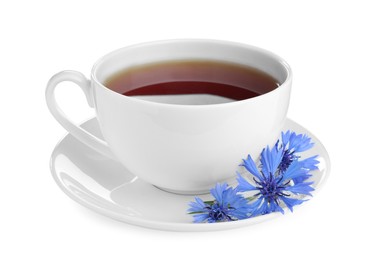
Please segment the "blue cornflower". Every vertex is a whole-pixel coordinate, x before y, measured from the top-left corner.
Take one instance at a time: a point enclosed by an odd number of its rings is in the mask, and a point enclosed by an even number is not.
[[[311,142],[311,138],[306,135],[300,134],[298,135],[294,132],[288,131],[284,133],[282,131],[282,143],[279,149],[283,150],[283,156],[280,164],[278,168],[281,172],[285,172],[292,163],[300,158],[296,153],[303,152],[313,147],[314,143]],[[306,159],[306,166],[311,170],[317,169],[318,160],[317,162],[316,158],[317,156]],[[279,140],[276,144],[277,148],[279,145]]]
[[[238,220],[248,218],[251,208],[246,199],[242,195],[237,194],[237,190],[230,187],[225,183],[223,184],[218,184],[210,191],[212,195],[215,199],[214,201],[208,201],[204,202],[201,198],[196,197],[194,202],[190,202],[189,206],[188,213],[193,214],[194,221],[195,223],[206,222],[212,223],[217,222],[222,222]]]
[[[276,145],[271,149],[267,148],[262,151],[261,158],[261,172],[258,168],[252,158],[248,155],[247,159],[244,159],[242,164],[253,177],[254,183],[251,183],[238,173],[238,184],[237,189],[239,192],[252,191],[257,191],[253,198],[257,199],[251,204],[251,216],[256,216],[278,211],[284,213],[281,203],[282,202],[293,212],[293,206],[299,205],[306,200],[295,198],[291,198],[293,194],[297,195],[299,194],[312,196],[310,192],[314,190],[311,186],[314,182],[304,182],[294,183],[293,179],[300,178],[306,179],[310,170],[305,167],[306,162],[296,160],[292,161],[288,168],[283,173],[279,169],[280,165],[283,159],[284,153],[284,149],[278,149]]]

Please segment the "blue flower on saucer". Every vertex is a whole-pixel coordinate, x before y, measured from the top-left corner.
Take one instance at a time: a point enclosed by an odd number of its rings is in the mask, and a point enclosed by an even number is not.
[[[228,186],[226,182],[222,184],[217,184],[210,192],[215,200],[211,201],[204,201],[200,198],[196,197],[194,202],[190,202],[189,206],[188,213],[193,214],[194,221],[195,223],[206,222],[210,223],[231,221],[244,219],[249,217],[249,214],[252,209],[247,200],[242,196],[238,194],[236,190]]]
[[[281,134],[282,144],[278,148],[279,142],[278,140],[276,144],[277,149],[283,150],[283,156],[278,168],[281,173],[285,172],[293,162],[300,159],[300,156],[296,154],[302,152],[309,150],[315,145],[311,140],[311,138],[304,134],[297,134],[291,131],[286,132]],[[301,160],[303,167],[310,170],[314,170],[318,169],[317,165],[319,162],[317,159],[318,155]],[[301,176],[293,179],[295,183],[303,182],[310,177],[310,175]]]
[[[284,213],[283,207],[287,207],[292,212],[294,206],[302,204],[305,200],[302,196],[312,196],[311,192],[315,189],[311,186],[314,183],[306,181],[312,176],[310,171],[318,169],[318,155],[303,159],[298,154],[312,148],[314,144],[307,135],[297,134],[294,132],[288,131],[281,134],[281,140],[278,140],[272,148],[267,147],[262,150],[258,167],[250,155],[245,159],[241,165],[247,170],[246,177],[238,173],[237,176],[238,186],[234,188],[229,188],[227,184],[218,184],[210,191],[215,200],[205,202],[201,199],[196,197],[195,202],[191,202],[188,212],[193,215],[194,222],[210,222],[208,223],[239,220],[266,214],[273,212],[279,212]]]
[[[257,193],[253,196],[255,200],[251,205],[251,216],[254,216],[266,214],[273,212],[279,212],[284,213],[282,206],[281,208],[282,203],[288,207],[293,212],[293,207],[306,201],[292,195],[307,195],[311,196],[311,192],[315,189],[310,186],[314,183],[312,182],[304,182],[294,183],[293,179],[300,178],[307,178],[310,169],[306,168],[304,160],[302,161],[294,160],[284,172],[279,170],[284,154],[284,149],[278,149],[276,145],[271,149],[268,147],[263,150],[261,154],[261,169],[260,171],[249,154],[246,160],[244,158],[242,166],[244,166],[253,179],[252,183],[238,173],[237,179],[239,184],[236,189],[240,192],[255,191]]]

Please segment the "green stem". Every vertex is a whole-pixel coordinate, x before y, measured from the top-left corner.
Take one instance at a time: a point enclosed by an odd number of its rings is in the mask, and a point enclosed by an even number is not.
[[[211,200],[209,201],[204,201],[205,204],[207,204],[211,206],[215,203],[215,200]],[[253,196],[249,197],[245,197],[245,199],[249,200],[247,201],[252,201],[256,199],[256,196]]]
[[[256,199],[256,196],[251,196],[253,197],[249,197],[245,198],[249,201],[252,201]]]

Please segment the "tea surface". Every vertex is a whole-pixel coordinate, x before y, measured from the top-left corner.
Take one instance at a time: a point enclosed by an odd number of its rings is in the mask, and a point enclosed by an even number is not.
[[[261,95],[271,91],[278,87],[278,82],[271,76],[257,69],[242,65],[217,61],[195,60],[178,60],[135,66],[131,68],[125,69],[113,75],[106,80],[104,85],[112,90],[127,96],[156,96],[189,95],[212,95],[225,98],[229,100],[243,100]]]

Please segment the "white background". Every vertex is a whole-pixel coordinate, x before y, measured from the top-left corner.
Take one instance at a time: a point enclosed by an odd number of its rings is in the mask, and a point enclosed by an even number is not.
[[[0,237],[0,259],[130,259],[163,257],[169,259],[319,259],[330,257],[356,259],[375,259],[376,206],[375,135],[375,110],[376,39],[376,10],[371,1],[207,1],[203,0],[177,1],[69,1],[0,1],[0,118],[1,122]],[[206,233],[184,233],[149,230],[118,222],[92,212],[69,199],[54,183],[49,170],[49,157],[55,145],[66,132],[49,113],[45,104],[44,91],[48,79],[56,72],[66,69],[79,70],[88,76],[92,65],[99,57],[114,49],[141,42],[173,38],[208,38],[235,41],[256,45],[277,53],[289,62],[294,72],[293,92],[288,116],[314,133],[326,147],[332,159],[332,171],[328,182],[318,195],[292,214],[264,223],[235,230]],[[65,111],[79,123],[93,115],[79,89],[71,84],[63,84],[57,93]]]

